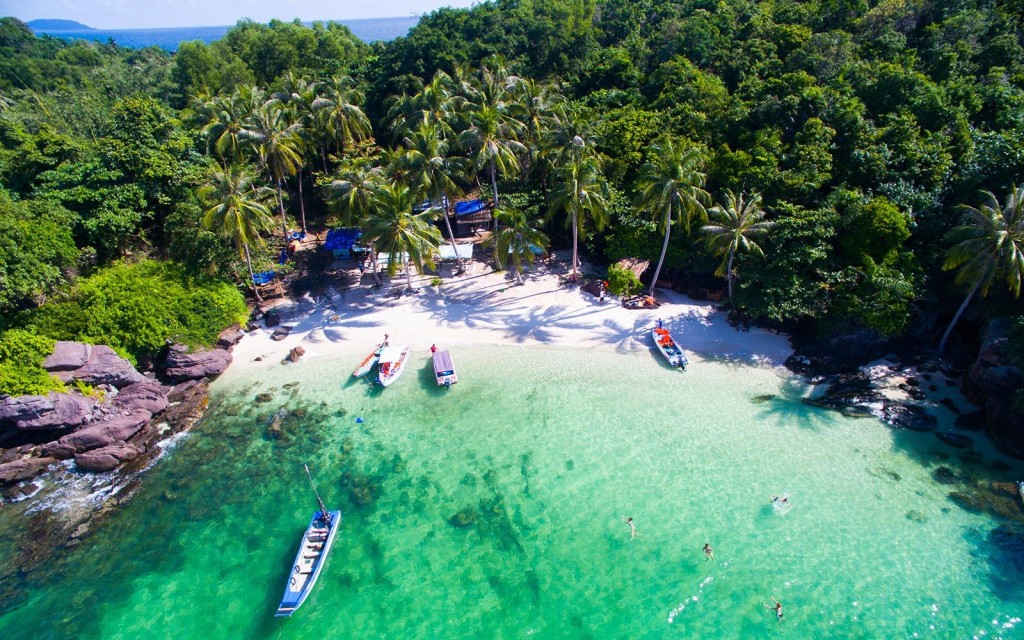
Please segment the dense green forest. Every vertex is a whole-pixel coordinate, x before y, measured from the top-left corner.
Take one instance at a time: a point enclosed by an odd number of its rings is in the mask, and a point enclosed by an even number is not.
[[[239,300],[229,300],[220,283],[233,282],[246,294],[250,273],[273,266],[286,229],[358,224],[377,248],[429,261],[430,248],[450,238],[434,207],[421,212],[414,206],[479,189],[498,206],[496,241],[513,262],[531,258],[534,242],[581,251],[600,264],[631,256],[651,260],[655,278],[722,288],[732,306],[759,322],[820,335],[863,328],[965,351],[988,318],[1008,318],[1023,343],[1024,199],[1024,3],[1019,0],[758,0],[497,0],[466,10],[443,9],[423,17],[407,37],[367,46],[341,25],[239,22],[222,41],[183,43],[176,54],[38,37],[16,19],[0,19],[0,301],[5,327],[56,339],[106,340],[138,358],[160,346],[151,334],[162,305],[187,307],[197,286],[223,310],[174,325],[175,338],[202,344],[211,327],[239,315]],[[122,325],[65,321],[89,311],[100,282],[117,287],[128,313]],[[165,297],[127,286],[158,274]],[[133,321],[146,338],[132,341]]]

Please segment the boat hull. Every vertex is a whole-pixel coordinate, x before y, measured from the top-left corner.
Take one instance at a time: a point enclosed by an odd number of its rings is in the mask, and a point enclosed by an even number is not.
[[[363,376],[370,372],[375,364],[376,364],[385,345],[382,343],[370,354],[366,357],[360,365],[353,371],[352,376],[358,378]]]
[[[652,332],[652,337],[657,347],[670,366],[677,366],[684,370],[689,361],[682,349],[671,336],[668,331],[662,328],[655,328]]]
[[[304,602],[316,584],[341,525],[341,511],[330,511],[331,525],[326,527],[319,511],[316,511],[303,535],[298,552],[293,563],[283,596],[274,617],[290,617]]]
[[[377,383],[384,387],[388,387],[396,381],[404,371],[406,367],[409,348],[408,346],[402,345],[403,346],[389,347],[383,350],[379,359],[379,366],[377,379]]]
[[[435,376],[438,386],[449,387],[458,382],[458,377],[449,353],[445,350],[436,350],[432,355],[433,365]]]

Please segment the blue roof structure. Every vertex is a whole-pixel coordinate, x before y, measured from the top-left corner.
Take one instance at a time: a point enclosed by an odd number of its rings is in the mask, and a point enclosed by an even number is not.
[[[339,228],[329,230],[324,243],[323,248],[329,251],[344,251],[351,250],[363,233],[357,228]]]
[[[456,216],[468,215],[482,211],[486,208],[486,204],[480,199],[455,203],[454,209]]]

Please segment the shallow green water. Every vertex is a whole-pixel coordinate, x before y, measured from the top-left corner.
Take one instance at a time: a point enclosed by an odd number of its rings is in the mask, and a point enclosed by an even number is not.
[[[0,616],[2,638],[527,638],[972,637],[1019,637],[1024,604],[1022,576],[994,562],[988,536],[996,522],[958,509],[929,474],[939,462],[958,469],[965,463],[930,434],[895,432],[872,420],[851,420],[801,405],[802,385],[778,370],[704,361],[681,373],[664,368],[651,353],[469,347],[452,351],[462,381],[449,392],[433,388],[428,354],[414,354],[413,368],[383,393],[361,383],[342,385],[354,362],[321,358],[220,381],[209,418],[149,472],[137,495],[78,548],[25,579],[28,601]],[[309,462],[326,503],[345,512],[344,528],[313,595],[292,619],[272,618],[302,529],[315,505],[300,465]],[[286,417],[279,440],[264,436],[271,417],[280,407],[309,411],[303,418]],[[786,605],[782,626],[764,605],[772,596]],[[768,500],[784,493],[794,506],[781,513]],[[450,519],[464,509],[473,524],[457,527]],[[632,541],[622,516],[634,517],[638,534]],[[269,390],[275,401],[258,405],[252,399]],[[705,561],[703,543],[714,546],[716,562]]]

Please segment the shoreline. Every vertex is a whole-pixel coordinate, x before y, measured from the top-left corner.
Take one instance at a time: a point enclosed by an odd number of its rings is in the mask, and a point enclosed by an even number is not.
[[[465,275],[444,278],[440,286],[431,286],[432,276],[413,276],[414,294],[399,294],[407,287],[403,276],[375,289],[368,273],[356,287],[339,292],[330,290],[328,296],[316,301],[308,296],[297,299],[284,298],[263,303],[264,311],[274,310],[281,318],[280,326],[251,330],[233,349],[233,362],[219,378],[228,380],[238,374],[278,366],[296,346],[306,351],[294,366],[308,359],[327,357],[352,357],[352,367],[388,334],[392,344],[408,344],[413,351],[428,351],[431,345],[445,346],[506,344],[533,347],[599,348],[632,351],[654,348],[649,333],[660,318],[686,352],[699,360],[725,358],[746,364],[781,366],[793,352],[788,336],[755,327],[749,330],[732,327],[714,302],[696,302],[679,293],[658,289],[659,309],[634,310],[623,307],[617,297],[607,296],[603,302],[576,286],[563,286],[560,279],[569,271],[563,262],[541,265],[524,275],[524,285],[518,285],[507,271],[493,271],[489,265],[473,261]],[[270,336],[282,326],[291,328],[284,339],[276,341]]]

